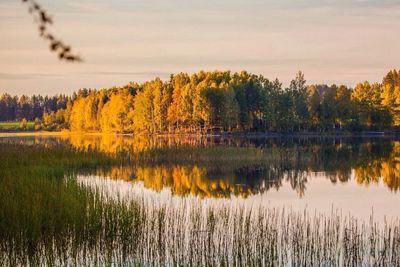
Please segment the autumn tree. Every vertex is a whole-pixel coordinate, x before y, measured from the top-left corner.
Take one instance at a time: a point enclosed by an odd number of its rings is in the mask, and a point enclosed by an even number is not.
[[[171,75],[171,77],[169,83],[172,86],[173,90],[172,95],[172,99],[171,103],[167,109],[167,119],[170,132],[180,128],[180,124],[181,120],[178,113],[180,105],[181,105],[181,95],[184,87],[189,83],[190,79],[188,74],[182,73],[180,73],[175,75]]]
[[[134,97],[131,93],[126,90],[121,90],[111,95],[108,101],[104,105],[101,111],[101,119],[100,123],[102,131],[112,133],[110,132],[120,133],[133,132],[134,128],[134,116],[133,112],[134,108]]]
[[[369,127],[373,126],[379,122],[377,117],[378,117],[381,102],[381,98],[380,85],[376,83],[372,84],[366,81],[364,83],[360,83],[356,85],[352,92],[351,97],[355,104],[357,108],[358,116],[361,124],[365,125]]]
[[[19,121],[23,118],[40,121],[43,128],[52,130],[67,129],[80,132],[87,131],[98,132],[135,133],[200,132],[209,127],[218,126],[230,131],[267,131],[290,132],[311,130],[316,131],[382,129],[400,125],[400,84],[398,71],[393,71],[388,73],[381,83],[360,83],[353,89],[340,85],[307,85],[303,73],[299,72],[286,89],[277,79],[271,81],[260,75],[255,75],[244,71],[233,74],[229,71],[198,72],[191,75],[184,73],[172,75],[168,81],[163,81],[159,78],[139,84],[132,82],[124,86],[97,90],[81,88],[70,97],[64,95],[48,96],[12,96],[4,93],[0,98],[0,121]]]

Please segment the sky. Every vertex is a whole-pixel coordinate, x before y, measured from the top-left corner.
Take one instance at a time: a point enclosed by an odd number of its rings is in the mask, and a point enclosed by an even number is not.
[[[68,63],[60,61],[48,50],[46,42],[39,38],[36,26],[21,0],[0,0],[0,93],[23,94],[69,94],[80,88],[104,88],[126,84],[133,80],[139,82],[159,77],[167,80],[171,73],[222,70],[240,71],[245,70],[272,79],[279,78],[286,86],[299,70],[304,71],[307,83],[334,83],[352,86],[361,81],[380,81],[389,70],[400,67],[400,0],[168,0],[37,0],[53,17],[55,23],[50,30],[68,44],[85,59],[84,63]]]

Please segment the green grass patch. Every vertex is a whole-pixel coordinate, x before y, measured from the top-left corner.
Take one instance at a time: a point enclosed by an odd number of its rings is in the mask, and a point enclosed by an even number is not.
[[[21,130],[20,123],[21,122],[0,122],[0,130],[8,130],[6,131],[15,130]],[[30,129],[30,130],[34,129],[34,122],[32,121],[28,121],[24,130]]]

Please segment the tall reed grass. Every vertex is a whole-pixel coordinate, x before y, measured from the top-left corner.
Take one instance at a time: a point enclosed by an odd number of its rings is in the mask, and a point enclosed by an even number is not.
[[[146,189],[141,185],[95,177],[80,177],[78,180],[80,184],[97,192],[106,201],[117,201],[128,206],[136,203],[135,207],[140,215],[140,230],[135,238],[135,244],[125,244],[131,248],[131,254],[125,258],[118,248],[111,261],[118,263],[139,263],[149,265],[242,266],[252,266],[256,265],[267,266],[275,265],[312,266],[318,265],[327,266],[360,266],[364,265],[377,266],[400,266],[400,221],[386,222],[382,225],[374,222],[373,215],[367,223],[350,216],[344,216],[338,211],[334,211],[330,214],[310,214],[307,210],[300,212],[270,207],[257,196],[247,199],[233,197],[229,199],[202,199],[194,197],[174,197],[168,189],[158,193]],[[121,228],[115,231],[116,236],[125,231]],[[124,244],[124,240],[120,240],[120,245]]]

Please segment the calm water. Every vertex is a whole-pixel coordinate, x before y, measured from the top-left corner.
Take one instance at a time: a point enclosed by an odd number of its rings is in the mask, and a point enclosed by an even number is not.
[[[338,210],[345,215],[349,214],[367,221],[372,212],[377,221],[384,221],[385,216],[389,221],[400,218],[400,210],[398,206],[400,202],[400,141],[392,139],[378,138],[300,138],[254,139],[190,138],[159,138],[99,136],[81,136],[75,135],[59,137],[38,137],[22,138],[22,142],[44,143],[48,145],[59,143],[70,145],[76,149],[92,149],[112,155],[133,153],[156,148],[170,148],[184,146],[200,148],[217,146],[222,148],[231,147],[256,147],[271,153],[271,157],[255,162],[230,160],[214,162],[169,162],[145,164],[125,164],[103,169],[100,165],[95,173],[83,173],[78,177],[87,184],[90,179],[100,179],[114,188],[143,187],[157,194],[169,194],[175,197],[197,197],[201,199],[241,199],[246,202],[301,211],[306,208],[311,212],[329,213],[333,210]]]

